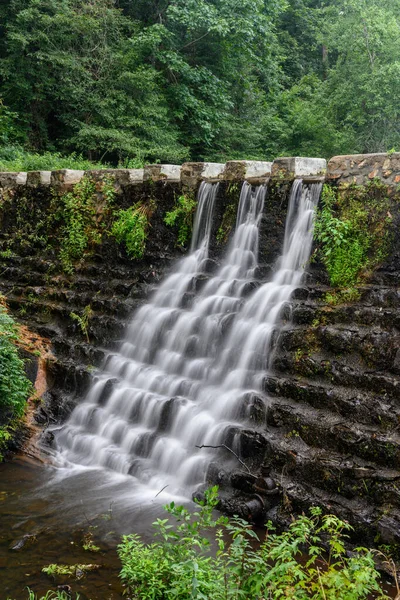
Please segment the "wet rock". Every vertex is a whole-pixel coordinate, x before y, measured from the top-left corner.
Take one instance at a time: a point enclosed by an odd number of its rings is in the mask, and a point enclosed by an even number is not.
[[[36,542],[36,536],[31,534],[26,534],[21,538],[15,541],[10,544],[10,550],[17,551],[24,549],[29,546]]]

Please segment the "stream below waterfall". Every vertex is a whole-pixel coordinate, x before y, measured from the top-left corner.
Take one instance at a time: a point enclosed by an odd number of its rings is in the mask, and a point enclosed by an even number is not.
[[[40,569],[51,563],[80,564],[97,563],[101,568],[70,584],[83,600],[113,600],[122,598],[122,588],[118,579],[119,563],[115,548],[124,533],[141,533],[147,541],[151,538],[151,522],[163,514],[162,505],[173,499],[190,505],[192,492],[203,482],[211,463],[226,461],[232,455],[204,447],[226,445],[240,457],[242,430],[252,422],[252,428],[261,427],[260,416],[265,415],[268,398],[262,393],[262,379],[271,367],[274,349],[282,326],[282,315],[287,313],[293,291],[299,286],[311,251],[314,216],[321,190],[320,183],[306,184],[297,179],[292,186],[282,253],[270,282],[257,281],[259,231],[267,190],[266,186],[243,185],[238,209],[236,227],[225,256],[215,272],[209,273],[208,252],[218,185],[203,183],[200,189],[190,252],[161,284],[152,298],[133,315],[119,351],[110,353],[96,375],[88,395],[74,410],[66,423],[53,429],[53,449],[47,449],[47,465],[20,455],[0,468],[0,600],[23,600],[26,585],[41,594],[55,585]],[[83,549],[83,539],[89,532],[102,551],[93,553]],[[251,419],[255,412],[258,419],[257,426]]]

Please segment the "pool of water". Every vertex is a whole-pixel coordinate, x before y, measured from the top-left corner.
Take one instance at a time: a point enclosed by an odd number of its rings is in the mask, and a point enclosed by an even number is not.
[[[19,454],[11,461],[0,465],[0,600],[22,600],[28,596],[25,588],[29,587],[38,594],[65,584],[70,585],[73,592],[79,593],[81,600],[113,600],[122,599],[123,588],[118,577],[120,565],[116,550],[122,534],[137,532],[149,541],[152,535],[152,522],[163,513],[162,505],[170,500],[164,493],[156,497],[153,492],[141,493],[124,477],[115,476],[101,470],[77,469],[59,469]],[[94,564],[99,566],[98,570],[92,571],[78,581],[66,576],[53,579],[42,572],[43,567],[53,563],[66,564]],[[94,544],[100,548],[99,552],[84,550],[83,545],[88,535]]]

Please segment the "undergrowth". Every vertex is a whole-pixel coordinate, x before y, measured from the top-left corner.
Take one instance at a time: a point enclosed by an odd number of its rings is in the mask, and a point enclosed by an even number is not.
[[[332,286],[341,289],[347,289],[349,298],[353,295],[352,289],[367,278],[371,271],[379,265],[388,254],[390,242],[389,224],[391,223],[390,202],[387,196],[387,187],[378,181],[373,180],[365,186],[352,186],[345,190],[336,190],[325,184],[322,194],[322,208],[318,212],[315,227],[315,239],[319,243],[317,254],[325,266]]]
[[[252,542],[259,542],[257,535],[248,523],[236,517],[230,520],[225,516],[214,517],[213,510],[217,504],[217,487],[206,492],[206,502],[200,505],[199,510],[192,514],[186,509],[173,503],[165,507],[175,524],[168,519],[159,519],[154,523],[156,540],[151,544],[144,544],[137,534],[124,536],[118,550],[122,564],[121,577],[133,599],[142,600],[207,600],[262,600],[284,598],[296,600],[365,600],[371,593],[382,600],[386,598],[381,589],[372,551],[358,547],[349,558],[346,553],[344,543],[351,527],[333,515],[322,515],[321,509],[313,508],[309,517],[302,516],[293,521],[288,530],[281,534],[276,533],[269,522],[265,536],[257,548]]]
[[[134,206],[127,209],[118,211],[115,215],[116,219],[112,226],[111,233],[116,239],[118,243],[124,243],[129,257],[139,259],[143,257],[145,250],[148,231],[150,224],[150,219],[156,208],[156,204],[154,200],[150,200],[148,203],[138,202]]]
[[[1,419],[0,434],[0,462],[3,458],[3,452],[12,437],[16,427],[17,421],[23,414],[27,400],[33,390],[30,382],[25,375],[23,360],[19,357],[16,344],[19,339],[19,332],[17,324],[7,312],[2,296],[0,296],[0,415]]]
[[[0,172],[16,172],[48,170],[47,171],[62,169],[89,170],[94,169],[103,169],[108,168],[107,165],[92,162],[75,153],[65,156],[59,153],[45,152],[41,154],[25,150],[22,146],[15,145],[0,147]]]
[[[164,221],[168,226],[177,226],[178,230],[177,245],[184,246],[188,243],[193,229],[193,217],[197,206],[197,202],[191,195],[182,195],[177,198],[174,209],[166,214]]]

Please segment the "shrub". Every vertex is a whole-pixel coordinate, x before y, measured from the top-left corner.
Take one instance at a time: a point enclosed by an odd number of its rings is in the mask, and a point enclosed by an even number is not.
[[[94,169],[103,169],[108,168],[108,165],[92,162],[75,153],[68,156],[55,152],[45,152],[41,154],[29,151],[18,145],[7,145],[0,147],[0,171],[18,172],[23,171],[53,170],[64,169],[89,170]]]
[[[0,303],[0,409],[8,409],[11,417],[15,416],[19,417],[23,414],[25,405],[31,391],[31,384],[25,375],[23,361],[19,358],[16,343],[18,340],[18,331],[16,323],[6,311],[4,306]],[[9,434],[3,430],[1,436],[4,442]]]
[[[144,544],[137,535],[125,536],[118,550],[122,564],[121,577],[133,598],[144,600],[187,600],[191,599],[236,600],[240,599],[253,600],[288,598],[299,600],[362,600],[373,592],[384,598],[372,552],[358,547],[349,558],[346,554],[344,541],[351,527],[333,515],[323,516],[320,509],[313,508],[309,517],[302,516],[292,522],[287,532],[277,535],[269,522],[264,541],[255,550],[250,543],[259,539],[249,524],[239,518],[213,517],[213,510],[217,503],[217,487],[206,492],[206,502],[193,514],[183,507],[172,503],[164,508],[179,523],[174,527],[168,519],[158,519],[154,524],[157,540],[151,544]],[[215,537],[211,543],[211,533]],[[216,545],[216,552],[211,551]]]
[[[178,226],[178,235],[177,244],[184,247],[187,243],[191,235],[193,227],[193,216],[195,212],[197,204],[196,200],[190,196],[184,195],[178,197],[174,210],[166,213],[164,221],[168,226]]]
[[[121,210],[116,213],[116,220],[112,227],[111,232],[115,237],[118,243],[124,243],[126,248],[127,254],[132,258],[139,259],[143,257],[146,245],[147,235],[151,217],[156,207],[155,202],[151,200],[147,205],[140,202],[125,210]]]

